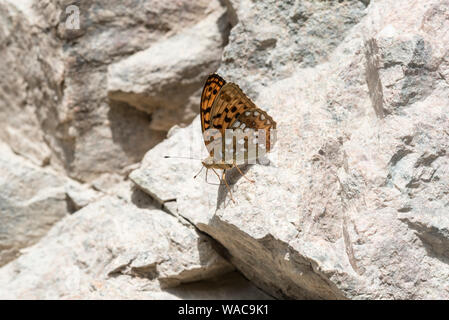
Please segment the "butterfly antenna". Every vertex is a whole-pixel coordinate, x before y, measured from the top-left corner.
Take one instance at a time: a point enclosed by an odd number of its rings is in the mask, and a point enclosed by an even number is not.
[[[201,173],[204,168],[204,166],[202,166],[200,170],[193,178],[193,179],[197,179],[195,178]]]
[[[200,160],[201,162],[201,159],[191,157],[177,156],[173,156],[165,155],[164,158],[173,159],[183,159],[196,160]]]

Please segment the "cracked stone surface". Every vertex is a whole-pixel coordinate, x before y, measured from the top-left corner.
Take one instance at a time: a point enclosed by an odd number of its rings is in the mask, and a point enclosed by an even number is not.
[[[104,174],[121,173],[126,167],[140,161],[146,151],[164,139],[169,128],[175,124],[186,125],[196,116],[198,99],[203,77],[218,67],[223,48],[228,38],[229,26],[225,7],[218,1],[119,1],[114,2],[103,0],[88,1],[78,4],[80,15],[80,30],[67,28],[68,15],[65,10],[73,1],[38,1],[28,0],[17,4],[11,0],[0,3],[0,21],[3,27],[0,33],[0,39],[7,49],[0,52],[4,76],[0,83],[0,92],[3,98],[0,102],[0,138],[11,146],[13,150],[39,165],[49,165],[80,181],[91,182]],[[205,34],[203,41],[193,41],[197,34]]]
[[[233,271],[233,267],[214,250],[208,236],[200,234],[188,223],[183,223],[165,212],[156,209],[140,208],[122,199],[115,197],[107,196],[60,221],[39,243],[26,249],[21,256],[1,269],[0,276],[0,298],[15,298],[48,299],[55,298],[88,297],[101,290],[104,298],[111,297],[101,288],[111,286],[128,292],[128,298],[132,298],[132,291],[159,291],[163,288],[174,287],[182,283],[195,282]]]
[[[0,3],[0,55],[2,59],[0,87],[0,298],[12,299],[449,299],[449,274],[449,2],[445,0],[276,1],[271,0],[177,1],[87,1],[80,3],[81,29],[67,30],[65,8],[74,1],[25,0],[18,3],[8,0]],[[235,169],[226,172],[236,203],[231,202],[226,188],[211,171],[198,173],[207,154],[202,139],[198,113],[199,93],[206,75],[217,70],[224,78],[237,83],[257,105],[268,112],[277,123],[277,140],[267,165],[241,166],[241,170],[256,184],[243,179]]]
[[[102,194],[77,182],[59,174],[49,168],[41,168],[30,161],[15,154],[7,145],[0,143],[0,267],[17,257],[20,253],[20,249],[36,243],[56,222],[101,197]]]
[[[448,299],[449,267],[447,255],[449,207],[449,134],[448,40],[449,20],[447,14],[447,1],[383,1],[355,2],[319,4],[336,10],[333,19],[354,14],[345,32],[334,38],[332,45],[321,45],[325,50],[298,57],[303,62],[281,69],[272,66],[270,58],[293,49],[285,44],[282,37],[253,56],[248,48],[255,46],[280,25],[274,22],[280,14],[268,2],[229,1],[239,23],[231,32],[230,43],[225,49],[221,72],[229,80],[237,80],[251,98],[277,121],[277,142],[268,166],[256,165],[243,168],[249,178],[257,181],[253,185],[233,170],[227,175],[237,204],[230,202],[226,187],[220,186],[211,172],[206,184],[204,174],[196,179],[191,179],[201,165],[199,161],[180,159],[164,159],[163,155],[205,157],[206,153],[202,144],[198,118],[190,127],[173,129],[169,138],[147,153],[140,168],[130,174],[130,178],[143,190],[162,202],[169,200],[167,209],[191,222],[222,244],[228,251],[229,259],[247,278],[277,298],[364,299]],[[269,28],[251,29],[248,16],[264,17]],[[300,32],[313,29],[310,18],[298,26]],[[327,25],[328,21],[316,20],[316,27]],[[309,40],[297,38],[305,46]],[[306,7],[315,2],[303,2]]]

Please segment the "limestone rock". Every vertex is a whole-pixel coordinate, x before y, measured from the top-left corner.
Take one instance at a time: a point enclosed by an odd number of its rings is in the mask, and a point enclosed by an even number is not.
[[[223,47],[226,43],[229,24],[225,10],[218,0],[210,1],[182,1],[173,3],[164,1],[123,1],[118,5],[111,6],[110,1],[98,0],[75,4],[79,17],[79,26],[73,28],[69,8],[74,3],[70,1],[46,1],[3,2],[0,7],[0,21],[4,27],[0,34],[1,41],[8,44],[8,49],[1,52],[5,77],[0,82],[0,92],[4,98],[0,103],[0,138],[11,146],[13,150],[40,165],[50,165],[78,180],[90,182],[107,173],[119,173],[130,165],[140,161],[145,153],[163,139],[171,125],[189,122],[197,113],[196,100],[203,76],[217,69]],[[141,79],[123,78],[123,72],[128,73],[129,59],[133,61],[143,56],[159,65],[170,54],[181,59],[166,60],[162,71],[152,80],[152,84],[164,84],[164,89],[175,87],[175,94],[165,94],[150,85],[145,92],[138,91],[131,93],[128,89],[134,90]],[[117,83],[115,76],[107,77],[110,64],[118,67],[120,76],[127,84]],[[139,64],[139,73],[155,75],[155,64]],[[126,99],[116,99],[113,93],[121,91],[129,94]],[[157,99],[152,108],[144,108],[153,94]],[[191,40],[203,33],[202,41]],[[159,103],[162,96],[165,103]],[[159,83],[162,76],[165,80]],[[178,54],[185,51],[184,56]]]
[[[115,90],[126,92],[130,86],[115,85],[114,77],[107,76],[110,65],[128,67],[127,61],[132,61],[150,52],[151,57],[146,56],[148,60],[152,61],[177,52],[182,52],[184,43],[173,41],[170,48],[162,46],[164,53],[157,49],[167,39],[174,39],[179,34],[184,34],[207,18],[223,11],[218,1],[183,1],[174,3],[163,1],[121,2],[120,6],[111,6],[109,1],[99,0],[80,5],[81,22],[79,30],[67,30],[62,23],[55,26],[66,44],[64,54],[66,69],[64,100],[58,113],[66,125],[60,128],[55,128],[55,136],[60,135],[65,140],[58,140],[54,148],[63,160],[70,175],[84,181],[92,181],[102,174],[121,171],[129,165],[140,161],[145,153],[163,139],[169,126],[192,118],[190,104],[182,104],[172,95],[174,101],[167,100],[169,111],[163,106],[153,110],[142,108],[149,100],[138,91],[131,98],[119,99],[111,92],[109,81]],[[220,46],[223,46],[220,34],[213,34],[207,43],[208,47],[213,53],[202,61],[210,64],[209,68],[213,68],[220,59]],[[166,61],[165,67],[172,71],[177,70],[189,78],[185,71],[198,70],[202,62],[184,59],[183,67],[176,65],[180,60]],[[181,83],[177,89],[182,99],[187,98],[201,87],[199,81],[191,78],[189,83]],[[142,64],[138,71],[145,74],[154,74],[154,68],[148,64]],[[212,22],[195,31],[206,34]],[[128,84],[143,79],[133,79],[131,71]],[[199,43],[197,49],[204,53],[205,48]],[[59,10],[65,7],[60,5]]]
[[[120,291],[128,298],[132,298],[135,291],[149,291],[148,295],[135,293],[136,297],[151,297],[151,292],[189,282],[193,282],[214,277],[233,270],[233,267],[214,250],[207,236],[199,234],[190,224],[184,224],[164,211],[143,209],[123,200],[108,196],[97,202],[89,205],[73,215],[65,217],[40,241],[35,245],[26,249],[24,255],[0,269],[0,298],[30,298],[35,299],[87,297],[97,295],[96,291],[107,293],[109,287],[115,288],[108,297],[112,297]]]
[[[211,14],[193,26],[182,31],[166,39],[162,39],[146,49],[108,66],[108,92],[111,99],[124,102],[150,114],[152,119],[150,129],[168,131],[174,124],[188,124],[198,112],[198,102],[204,79],[218,68],[219,62],[216,58],[221,56],[227,37],[228,22],[225,9],[221,7],[218,2],[212,1]]]
[[[145,281],[138,282],[134,282],[125,276],[119,276],[115,278],[111,278],[106,281],[95,281],[93,289],[84,288],[77,292],[68,294],[65,298],[68,299],[126,299],[176,300],[180,299],[187,300],[233,299],[246,300],[256,299],[261,300],[273,299],[261,291],[237,272],[231,272],[226,274],[210,279],[184,284],[171,288],[144,290],[139,287],[145,287]]]
[[[64,217],[98,199],[101,194],[77,182],[60,175],[49,168],[41,168],[13,153],[6,144],[0,143],[0,267],[20,255],[20,249],[28,246],[38,241],[57,222]]]
[[[308,48],[310,38],[298,39],[298,47],[293,47],[281,38],[270,42],[272,48],[262,61],[268,62],[277,52],[284,53],[286,69],[272,63],[283,62],[277,58],[267,65],[248,57],[262,57],[262,50],[250,51],[264,40],[256,38],[251,26],[259,28],[261,23],[250,19],[247,15],[264,17],[269,25],[280,26],[274,34],[290,34],[282,18],[292,10],[282,10],[275,16],[269,1],[253,2],[240,1],[235,12],[239,22],[232,32],[220,70],[232,80],[246,79],[239,83],[253,100],[277,121],[277,141],[268,166],[256,165],[243,168],[255,184],[250,183],[233,170],[227,174],[237,204],[230,202],[225,186],[209,184],[218,182],[213,173],[208,185],[203,176],[193,180],[195,172],[192,161],[181,159],[163,159],[164,155],[204,157],[198,119],[190,127],[175,130],[171,137],[146,154],[140,168],[130,174],[130,178],[143,190],[168,205],[167,209],[191,222],[222,244],[228,251],[232,263],[249,279],[277,298],[365,299],[447,299],[449,270],[446,246],[448,242],[447,223],[449,180],[449,125],[447,110],[449,104],[448,65],[448,35],[447,2],[439,0],[422,2],[398,1],[372,1],[365,10],[366,2],[301,2],[303,6],[316,5],[326,10],[335,10],[333,29],[327,30],[328,21],[300,15],[296,18],[313,37],[319,29],[332,41],[314,41],[313,53],[289,55],[292,49]],[[346,30],[337,37],[329,36],[336,30]],[[249,7],[258,7],[257,11],[245,10]],[[259,84],[251,82],[263,78]]]
[[[245,0],[241,1],[228,0],[229,15],[239,22],[231,31],[229,39],[230,44],[225,48],[219,72],[228,79],[236,82],[248,93],[254,97],[258,95],[263,86],[268,85],[270,81],[287,77],[293,73],[298,68],[313,67],[327,60],[330,54],[345,38],[352,28],[362,19],[366,12],[366,7],[369,1],[316,1],[312,0],[300,1],[284,1],[280,3],[274,0],[258,1]]]
[[[54,109],[61,99],[61,84],[63,77],[63,64],[57,42],[39,29],[31,25],[28,19],[33,19],[33,12],[29,7],[31,3],[21,2],[20,6],[26,13],[16,8],[13,2],[3,1],[0,5],[0,23],[2,27],[0,31],[0,41],[3,45],[0,51],[0,58],[2,62],[0,66],[0,71],[3,75],[0,81],[0,139],[9,144],[14,151],[39,165],[47,165],[52,159],[56,167],[58,163],[52,154],[51,149],[46,142],[46,131],[42,130],[44,114]]]
[[[0,145],[0,264],[8,263],[0,268],[0,298],[130,299],[250,298],[327,299],[449,299],[449,243],[449,117],[449,25],[447,0],[409,1],[274,1],[270,0],[178,1],[122,1],[116,7],[104,0],[79,2],[80,28],[70,28],[66,22],[71,18],[65,10],[73,1],[1,1],[0,5],[0,39],[3,77],[0,81],[0,139],[10,146]],[[194,178],[207,154],[202,140],[199,118],[184,128],[197,111],[202,80],[217,67],[223,77],[238,84],[258,106],[267,111],[277,122],[277,139],[268,164],[241,167],[253,184],[242,178],[236,170],[229,170],[226,175],[237,203],[231,202],[227,189],[211,169]]]

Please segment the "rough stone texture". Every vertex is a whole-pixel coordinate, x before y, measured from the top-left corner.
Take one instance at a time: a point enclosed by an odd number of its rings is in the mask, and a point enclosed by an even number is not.
[[[119,173],[128,166],[141,160],[146,151],[162,140],[172,125],[187,123],[197,114],[197,99],[203,76],[217,69],[229,30],[225,7],[218,1],[113,1],[97,0],[74,3],[79,7],[80,29],[69,29],[66,23],[71,17],[66,8],[74,2],[69,0],[47,1],[4,2],[0,4],[0,18],[3,27],[0,34],[2,66],[5,75],[0,82],[1,103],[0,108],[0,138],[8,143],[14,150],[40,165],[48,164],[78,180],[91,182],[103,174],[112,172]],[[140,64],[136,73],[129,64],[142,56],[158,65]],[[142,73],[155,76],[143,79],[148,90],[136,90]],[[192,35],[205,34],[203,41],[192,41]],[[177,59],[167,60],[162,64],[169,54],[175,58],[179,52],[185,52]],[[113,63],[115,72],[108,78],[108,69]],[[167,87],[177,94],[167,94]],[[155,72],[158,67],[163,69],[159,73]]]
[[[327,59],[329,55],[344,39],[353,26],[359,22],[366,12],[367,1],[317,1],[313,0],[297,1],[285,1],[279,2],[274,0],[256,1],[241,1],[227,0],[229,11],[235,15],[234,20],[239,22],[231,31],[229,40],[230,45],[225,48],[219,72],[235,82],[253,97],[257,97],[261,89],[254,87],[267,85],[271,80],[284,78],[290,75],[298,68],[313,67]]]
[[[4,76],[0,81],[0,139],[11,147],[0,145],[0,221],[0,258],[5,262],[23,254],[0,268],[0,298],[57,298],[76,299],[111,298],[171,299],[210,298],[374,299],[449,299],[449,256],[449,116],[449,4],[448,0],[348,1],[181,1],[113,1],[97,0],[80,2],[81,30],[67,30],[65,9],[72,1],[4,1],[0,3],[0,54]],[[241,167],[256,184],[243,180],[235,169],[227,173],[236,203],[231,202],[226,188],[211,171],[193,179],[206,155],[198,118],[182,129],[194,114],[203,77],[216,67],[227,80],[237,82],[251,98],[277,121],[277,141],[268,164]],[[51,225],[62,218],[44,237],[31,247],[22,249],[42,237]],[[90,183],[85,185],[73,182],[65,175]],[[167,129],[177,122],[164,139]],[[233,26],[228,39],[228,24]]]
[[[81,30],[76,32],[65,30],[59,23],[58,30],[63,38],[70,44],[64,52],[66,57],[67,64],[65,97],[62,110],[66,110],[67,123],[65,136],[69,137],[70,143],[67,147],[70,151],[69,157],[64,157],[66,165],[71,175],[83,180],[92,180],[101,173],[120,170],[127,166],[140,160],[146,151],[164,138],[166,132],[153,129],[166,130],[165,122],[173,123],[173,117],[155,109],[164,109],[168,103],[172,111],[182,115],[185,105],[180,105],[177,99],[167,99],[164,106],[157,104],[152,107],[155,115],[134,109],[131,105],[140,106],[145,104],[144,100],[132,103],[129,99],[115,99],[116,95],[112,94],[110,99],[108,95],[108,74],[109,64],[116,63],[123,66],[121,62],[131,56],[145,54],[138,52],[148,50],[165,56],[168,52],[161,52],[156,49],[165,38],[174,37],[205,19],[208,14],[215,14],[209,7],[209,1],[192,2],[188,1],[172,2],[160,1],[120,2],[114,5],[109,1],[94,1],[90,3],[83,3],[80,8],[86,23],[81,22]],[[183,65],[195,71],[203,67],[201,61],[189,60]],[[115,84],[114,91],[127,92],[128,87]],[[200,83],[191,83],[188,89],[192,92],[200,87]],[[141,71],[149,74],[154,71],[148,65],[148,69],[141,67]],[[175,42],[172,50],[181,51],[183,46],[177,47]],[[179,122],[187,120],[182,117],[176,118]],[[216,51],[217,44],[209,42]],[[199,46],[198,51],[210,49]],[[161,58],[155,55],[151,60]],[[215,5],[216,10],[220,10],[219,5]],[[138,80],[130,78],[131,83]],[[221,58],[218,54],[215,61]],[[212,4],[219,3],[213,0]],[[173,61],[174,66],[178,61]]]
[[[0,143],[0,267],[20,255],[20,249],[28,246],[36,242],[59,220],[99,198],[101,194],[55,172],[49,168],[43,169],[13,153],[6,144]]]
[[[0,273],[0,298],[30,298],[34,299],[51,298],[89,297],[98,290],[106,294],[109,290],[102,291],[103,287],[115,286],[115,291],[122,290],[122,295],[132,299],[132,291],[157,291],[165,287],[173,287],[182,283],[198,281],[232,271],[233,267],[214,250],[207,236],[199,234],[190,224],[181,221],[161,210],[140,208],[124,200],[109,196],[84,208],[75,214],[62,219],[38,244],[26,249],[23,255],[3,268]]]
[[[225,9],[217,2],[211,1],[211,14],[193,26],[168,38],[161,39],[150,47],[116,63],[112,64],[108,67],[108,90],[110,99],[124,102],[152,115],[150,129],[168,131],[174,124],[188,124],[198,112],[198,104],[204,79],[218,68],[219,62],[216,57],[221,57],[224,45],[227,40],[229,25]]]
[[[217,254],[209,237],[199,233],[187,222],[158,209],[160,205],[134,186],[126,177],[135,168],[145,152],[163,139],[171,125],[188,123],[198,111],[195,106],[203,77],[216,69],[228,37],[229,23],[224,4],[217,1],[108,1],[100,0],[77,2],[67,0],[53,1],[4,1],[0,3],[0,56],[3,62],[0,68],[4,75],[0,81],[0,178],[0,266],[16,258],[1,269],[1,297],[16,298],[203,298],[212,297],[269,298],[235,272],[223,278],[214,278],[234,270],[232,266]],[[164,64],[165,70],[150,81],[173,88],[179,96],[154,91],[156,87],[132,93],[139,78],[118,76],[127,83],[116,83],[114,76],[108,77],[108,69],[130,72],[129,62],[142,55],[162,67],[161,62],[170,53],[172,58],[184,51],[184,55]],[[69,29],[66,23],[71,18],[65,8],[74,4],[79,7],[81,29]],[[156,65],[147,64],[139,67],[140,72],[154,75]],[[150,109],[144,108],[153,94],[164,102],[155,101]],[[43,237],[52,226],[62,219],[36,246],[25,249]],[[114,234],[107,228],[112,224],[123,230]],[[204,34],[203,41],[194,41],[193,35]],[[199,282],[184,287],[183,282]],[[117,92],[126,93],[127,97],[117,96]],[[88,184],[79,183],[66,176]]]
[[[262,292],[237,272],[231,272],[214,278],[191,283],[180,284],[179,286],[171,288],[144,290],[135,290],[146,284],[133,283],[126,278],[112,278],[105,282],[100,286],[95,286],[96,291],[83,292],[80,294],[69,295],[64,298],[71,299],[128,299],[175,300],[179,299],[188,300],[232,299],[245,300],[269,300],[273,298]]]
[[[28,10],[27,15],[8,2],[2,1],[0,5],[0,54],[1,65],[0,70],[2,77],[0,81],[0,139],[8,143],[14,151],[40,165],[48,164],[52,159],[52,152],[46,141],[47,137],[42,128],[45,124],[43,119],[46,113],[51,113],[61,98],[61,85],[63,78],[63,65],[56,41],[37,27],[31,27],[27,17],[33,17]],[[21,2],[22,9],[26,10],[27,3]],[[52,161],[57,164],[56,160]]]
[[[206,235],[198,233],[191,224],[155,208],[154,203],[147,195],[125,183],[120,183],[120,192],[115,188],[115,196],[107,196],[58,222],[50,232],[35,245],[22,250],[21,256],[0,269],[0,299],[271,299],[238,273],[232,271],[233,267],[217,253],[216,244]]]
[[[366,2],[355,1],[331,2],[295,2],[296,6],[320,6],[312,11],[318,20],[307,18],[297,33],[306,32],[311,38],[298,36],[298,46],[293,46],[280,35],[265,55],[261,49],[250,51],[268,36],[270,28],[280,28],[276,35],[289,34],[289,26],[282,24],[277,6],[269,6],[270,2],[230,1],[239,22],[233,30],[220,69],[226,78],[239,81],[252,99],[278,122],[277,142],[268,166],[256,165],[243,168],[256,183],[252,185],[233,170],[228,175],[237,204],[230,202],[226,187],[210,184],[218,182],[212,172],[207,185],[203,175],[192,180],[201,162],[181,159],[164,159],[163,155],[205,157],[198,119],[188,128],[172,130],[169,138],[147,153],[140,168],[130,174],[130,178],[143,190],[165,205],[168,210],[188,220],[222,244],[227,250],[231,262],[249,279],[274,296],[280,298],[367,299],[449,299],[448,221],[449,217],[449,125],[448,40],[449,22],[447,1],[401,1],[372,1],[365,10]],[[278,64],[283,60],[268,58],[282,52],[287,58],[285,73]],[[317,16],[332,9],[332,23]],[[279,10],[282,15],[292,14],[292,10]],[[318,33],[319,29],[323,39],[311,40]],[[287,54],[297,49],[293,57]],[[266,22],[269,28],[260,28]]]

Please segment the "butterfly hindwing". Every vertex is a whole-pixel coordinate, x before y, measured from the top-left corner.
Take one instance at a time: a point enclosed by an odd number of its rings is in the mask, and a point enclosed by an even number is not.
[[[226,129],[240,129],[244,130],[247,128],[257,130],[264,129],[267,134],[266,140],[268,152],[270,149],[270,140],[269,134],[270,130],[276,128],[276,123],[267,113],[256,106],[243,92],[235,83],[226,83],[221,89],[212,106],[210,123],[212,128],[219,129],[223,135]]]
[[[220,130],[224,133],[225,130],[231,127],[232,123],[236,121],[239,116],[246,110],[257,108],[253,102],[248,98],[236,84],[232,83],[226,83],[220,91],[213,104],[211,116],[211,126]]]

